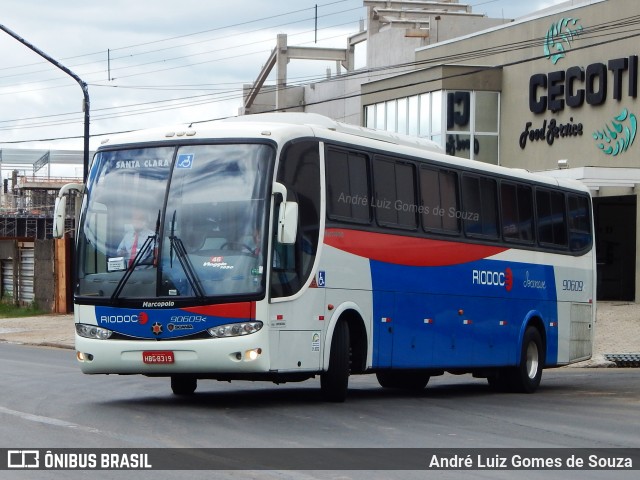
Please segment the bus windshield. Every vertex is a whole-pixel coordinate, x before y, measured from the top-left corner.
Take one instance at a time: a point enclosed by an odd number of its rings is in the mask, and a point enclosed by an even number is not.
[[[78,240],[78,279],[76,295],[80,297],[104,297],[104,301],[161,297],[197,298],[227,296],[258,296],[264,293],[264,257],[268,180],[273,168],[274,149],[265,144],[216,144],[154,147],[98,152],[91,171],[87,200],[83,210]]]

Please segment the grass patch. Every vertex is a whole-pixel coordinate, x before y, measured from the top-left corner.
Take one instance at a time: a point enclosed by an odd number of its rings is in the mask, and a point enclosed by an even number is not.
[[[48,313],[38,308],[35,304],[33,304],[26,306],[17,306],[13,304],[4,302],[0,302],[0,318],[7,318],[22,317],[42,315]]]

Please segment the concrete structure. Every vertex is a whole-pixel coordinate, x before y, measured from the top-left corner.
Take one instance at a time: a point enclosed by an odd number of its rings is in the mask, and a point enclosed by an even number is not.
[[[0,175],[2,186],[0,190],[0,238],[42,239],[51,237],[53,222],[53,210],[58,190],[66,183],[82,181],[83,152],[71,150],[0,149]]]
[[[10,299],[17,304],[36,304],[44,310],[67,312],[71,302],[68,294],[71,281],[69,255],[70,241],[55,241],[51,239],[53,231],[53,212],[58,190],[66,183],[82,181],[83,151],[65,150],[0,149],[0,220],[0,294],[5,302]],[[69,199],[67,225],[69,231],[74,230],[75,202]],[[64,177],[60,174],[72,174],[78,172],[78,177]]]
[[[351,123],[429,138],[438,142],[451,154],[471,159],[581,180],[591,188],[594,199],[598,262],[599,298],[611,300],[639,300],[640,294],[640,214],[637,203],[640,181],[639,143],[637,136],[639,52],[636,24],[640,14],[640,2],[633,0],[573,0],[513,21],[493,20],[471,15],[470,9],[459,10],[457,2],[422,2],[422,16],[415,12],[414,2],[377,2],[365,0],[369,10],[368,31],[357,35],[367,41],[367,68],[311,85],[299,86],[294,108],[300,111],[319,113]],[[394,22],[393,16],[417,23],[410,25]],[[280,103],[271,107],[283,110],[293,105]]]
[[[471,12],[471,7],[456,0],[433,1],[417,0],[406,1],[392,0],[364,0],[364,5],[368,7],[367,29],[350,36],[344,49],[326,49],[288,46],[286,34],[278,35],[277,44],[253,85],[245,87],[244,105],[239,114],[251,114],[272,111],[313,111],[349,123],[360,124],[361,105],[359,95],[361,85],[377,80],[415,69],[415,50],[423,46],[508,22],[509,20],[488,18]],[[291,85],[287,83],[287,66],[290,60],[301,59],[336,62],[336,77],[329,73],[326,81],[305,85]],[[366,50],[366,68],[355,70],[355,53],[358,48]],[[264,86],[266,79],[275,67],[276,71],[276,83]]]

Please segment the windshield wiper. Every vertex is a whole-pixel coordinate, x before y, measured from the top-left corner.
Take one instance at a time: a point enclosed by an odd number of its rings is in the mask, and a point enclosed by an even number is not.
[[[169,237],[170,243],[170,258],[171,268],[173,265],[173,252],[175,251],[177,257],[186,276],[186,278],[197,297],[201,298],[205,296],[204,292],[202,288],[200,279],[194,269],[187,252],[181,239],[174,234],[176,216],[176,212],[174,209],[171,225],[171,233]]]
[[[149,250],[153,247],[152,262],[155,263],[155,247],[159,232],[160,216],[160,211],[158,211],[155,233],[147,237],[140,248],[137,252],[127,270],[118,283],[111,297],[112,302],[118,298],[127,282],[131,276],[134,270],[148,254]]]
[[[118,283],[111,297],[112,301],[117,299],[121,293],[128,280],[131,276],[135,268],[141,263],[141,259],[146,257],[153,244],[155,244],[157,234],[148,236],[141,247],[136,254],[132,262]]]

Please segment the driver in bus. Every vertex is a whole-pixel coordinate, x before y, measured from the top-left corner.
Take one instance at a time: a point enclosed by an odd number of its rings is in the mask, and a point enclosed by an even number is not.
[[[149,237],[155,237],[155,232],[148,227],[148,219],[146,214],[141,208],[135,208],[132,213],[131,225],[132,229],[128,229],[118,247],[117,254],[124,258],[125,264],[128,269],[132,266],[137,254]],[[150,264],[149,260],[153,257],[153,244],[144,255],[144,257],[139,259],[139,264]]]

